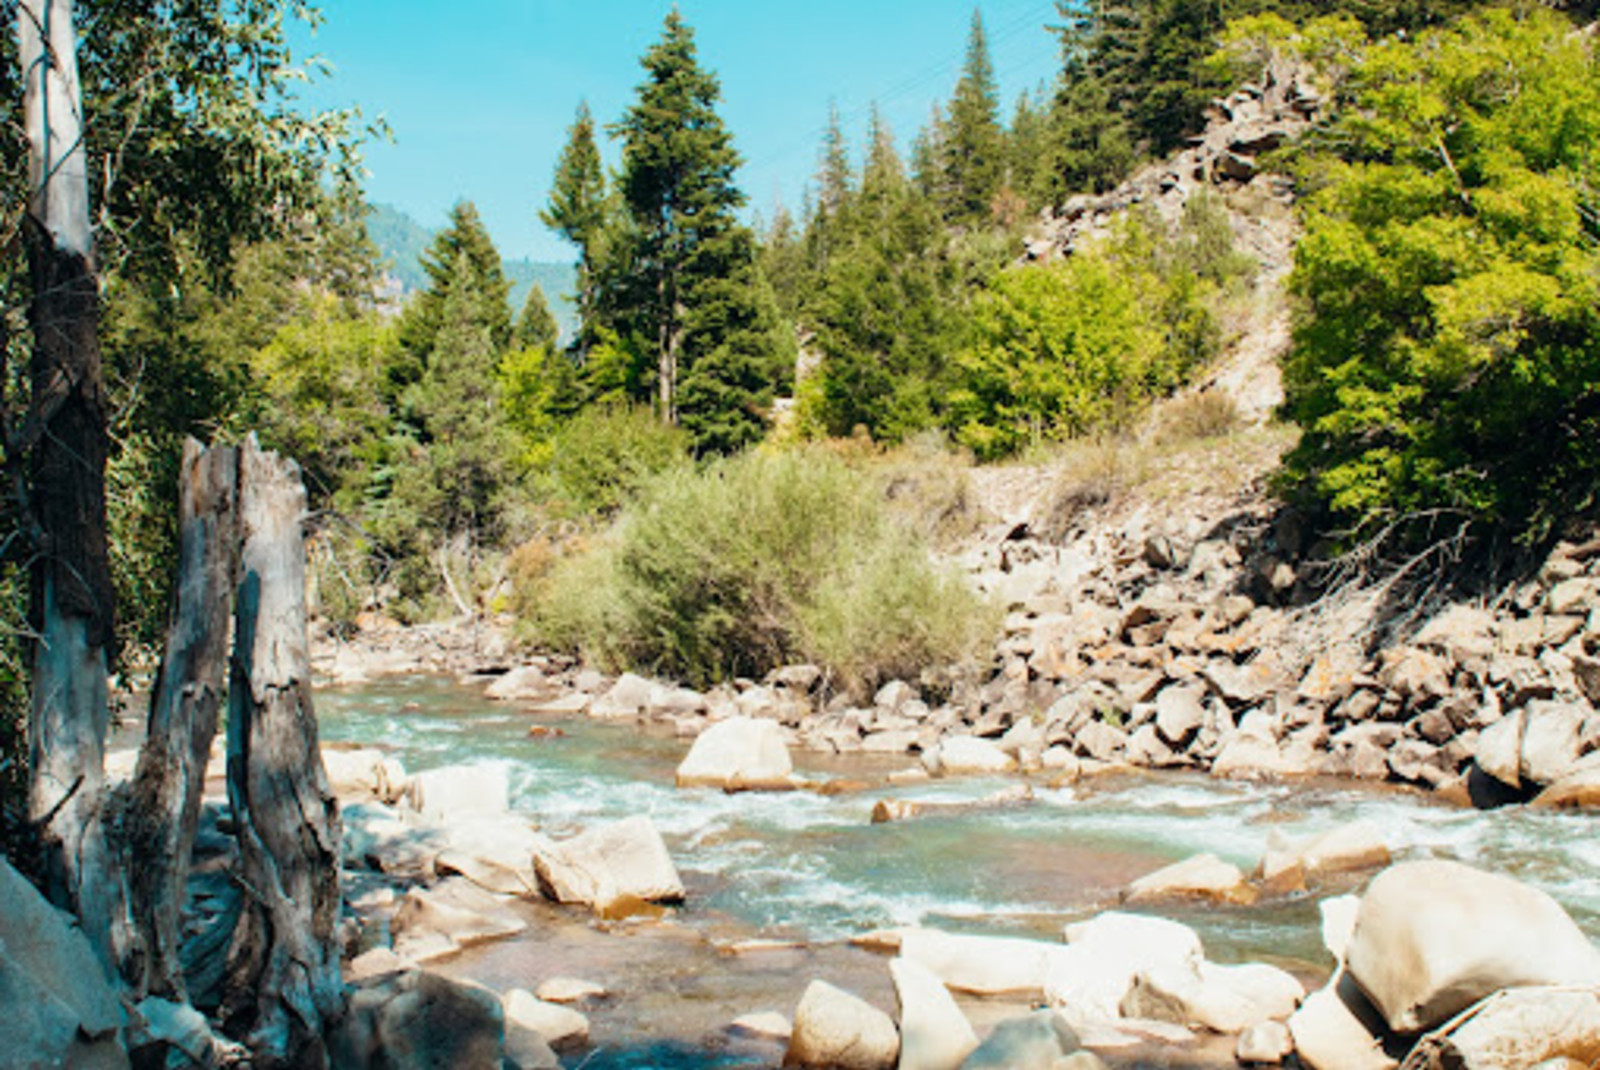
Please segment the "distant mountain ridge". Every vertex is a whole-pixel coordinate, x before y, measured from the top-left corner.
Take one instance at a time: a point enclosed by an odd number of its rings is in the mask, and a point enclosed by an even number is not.
[[[419,291],[427,286],[428,278],[419,260],[432,242],[437,230],[427,228],[393,205],[373,203],[367,219],[367,230],[389,273],[399,280],[407,294]],[[562,339],[571,338],[578,326],[577,312],[572,297],[576,288],[576,272],[573,264],[517,259],[502,261],[503,271],[512,285],[509,301],[514,316],[520,313],[531,286],[536,283],[542,288],[560,328]]]

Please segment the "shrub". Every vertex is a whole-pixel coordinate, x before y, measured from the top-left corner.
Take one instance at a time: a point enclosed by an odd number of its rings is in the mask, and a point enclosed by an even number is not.
[[[704,470],[672,469],[649,482],[609,536],[554,568],[532,599],[536,637],[610,665],[666,673],[700,684],[738,676],[756,676],[788,661],[814,661],[829,669],[842,686],[862,688],[932,663],[958,659],[989,625],[991,617],[963,583],[933,566],[919,539],[892,518],[872,480],[822,449],[777,453],[759,452],[717,463]]]
[[[610,516],[618,510],[626,498],[650,478],[687,460],[688,441],[683,432],[663,424],[647,407],[606,404],[583,409],[552,436],[548,459],[541,472],[545,493],[557,510],[570,516]]]

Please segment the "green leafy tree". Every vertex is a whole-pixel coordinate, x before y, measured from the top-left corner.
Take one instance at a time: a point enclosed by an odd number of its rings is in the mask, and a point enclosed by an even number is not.
[[[1600,473],[1600,313],[1600,229],[1593,211],[1600,143],[1600,72],[1591,46],[1558,16],[1533,8],[1520,13],[1496,9],[1415,39],[1388,38],[1369,47],[1349,78],[1355,105],[1298,165],[1310,195],[1292,282],[1304,308],[1285,367],[1287,410],[1305,432],[1287,465],[1289,483],[1340,528],[1364,528],[1439,509],[1454,510],[1489,525],[1540,536],[1576,508],[1592,503]]]
[[[647,341],[654,350],[656,397],[661,414],[670,424],[681,420],[699,451],[726,452],[752,443],[765,431],[764,410],[783,375],[784,341],[773,296],[761,280],[753,235],[736,217],[745,199],[732,181],[739,159],[715,106],[721,92],[716,78],[698,64],[692,31],[675,10],[667,16],[661,38],[641,59],[646,75],[633,106],[613,130],[623,140],[622,196],[632,224],[626,279],[630,291],[641,299],[627,334]]]

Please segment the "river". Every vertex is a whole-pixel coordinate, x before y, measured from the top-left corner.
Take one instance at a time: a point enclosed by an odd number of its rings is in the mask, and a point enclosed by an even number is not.
[[[1054,790],[1038,788],[1031,806],[874,826],[869,813],[880,797],[969,801],[1011,785],[1014,780],[978,778],[828,796],[810,793],[732,795],[673,787],[673,773],[689,742],[636,725],[535,716],[482,698],[478,688],[416,677],[400,683],[318,692],[323,739],[392,747],[410,772],[445,765],[496,763],[508,768],[515,809],[557,838],[606,820],[645,812],[658,824],[690,894],[670,926],[628,926],[602,934],[567,910],[530,906],[535,936],[469,951],[446,968],[498,988],[531,987],[546,976],[578,975],[607,984],[619,997],[592,1013],[597,1048],[581,1061],[585,1067],[770,1066],[781,1049],[727,1040],[721,1028],[737,1014],[764,1009],[791,1013],[807,981],[820,975],[893,1010],[884,960],[844,942],[872,929],[919,924],[957,931],[1059,938],[1062,925],[1113,906],[1127,881],[1173,861],[1207,851],[1250,870],[1275,832],[1294,840],[1361,818],[1380,825],[1397,858],[1443,856],[1516,876],[1552,893],[1593,937],[1600,932],[1600,846],[1590,817],[1517,808],[1482,814],[1436,803],[1425,796],[1342,783],[1254,785],[1179,774],[1106,776]],[[1213,961],[1269,961],[1298,972],[1312,984],[1328,967],[1318,937],[1316,894],[1253,907],[1162,906],[1160,912],[1195,927]],[[831,759],[796,751],[801,773],[878,782],[913,759]],[[750,939],[801,944],[731,955],[731,946]],[[970,1015],[984,1021],[1016,1009],[966,1003]],[[1144,1056],[1117,1065],[1174,1065]],[[534,723],[561,730],[533,738]]]

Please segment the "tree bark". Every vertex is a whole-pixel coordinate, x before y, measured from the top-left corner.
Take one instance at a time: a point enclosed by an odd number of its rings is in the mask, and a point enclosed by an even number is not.
[[[259,449],[252,435],[241,450],[238,509],[243,540],[235,616],[235,652],[229,701],[228,786],[240,846],[240,877],[248,899],[229,953],[228,978],[222,1012],[226,1032],[248,1043],[258,1067],[316,1067],[327,1063],[323,1031],[344,1007],[337,932],[340,908],[339,816],[321,759],[311,693],[305,605],[305,556],[301,526],[307,501],[296,465]]]
[[[123,950],[122,973],[138,998],[155,995],[185,1003],[188,999],[181,961],[182,913],[207,766],[227,688],[229,609],[237,578],[239,450],[221,446],[205,449],[191,438],[184,446],[179,491],[179,569],[174,608],[125,821],[125,868],[131,912],[129,931],[116,941]]]
[[[29,314],[35,342],[30,365],[31,409],[17,437],[7,448],[31,452],[27,515],[37,545],[30,583],[32,705],[29,732],[31,772],[29,809],[42,841],[45,891],[56,903],[76,913],[105,964],[112,964],[111,920],[119,895],[111,878],[102,826],[104,740],[108,726],[107,663],[113,640],[113,602],[107,546],[104,476],[107,436],[98,330],[99,298],[93,260],[71,0],[21,0],[17,17],[19,56],[25,81],[25,121],[29,142],[30,197],[25,232],[33,299]]]

